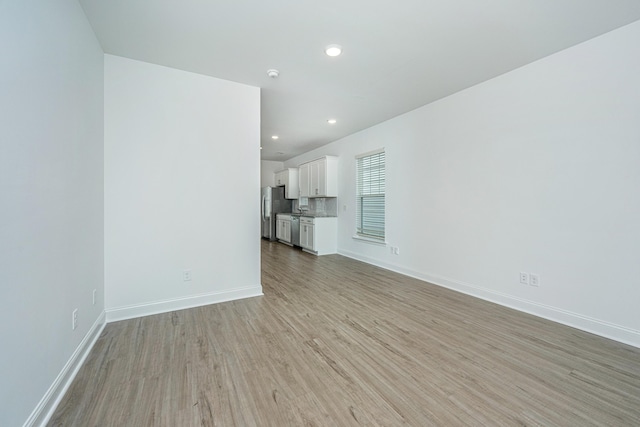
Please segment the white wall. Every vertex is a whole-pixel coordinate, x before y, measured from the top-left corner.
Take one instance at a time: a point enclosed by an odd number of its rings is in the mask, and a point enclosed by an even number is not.
[[[287,168],[323,154],[340,155],[339,249],[341,253],[635,345],[640,347],[640,281],[640,123],[640,57],[638,53],[640,26],[637,22],[366,130],[284,163]],[[354,241],[354,155],[384,146],[387,154],[387,244],[400,247],[400,255],[391,255],[389,248]],[[520,271],[539,274],[541,281],[539,288],[518,284]]]
[[[103,309],[103,53],[77,1],[73,0],[11,0],[0,2],[0,187],[0,343],[0,426],[16,426],[24,424],[57,380],[64,382],[63,371],[91,330],[95,330]],[[74,307],[79,309],[78,329],[71,329],[71,314]],[[92,289],[99,291],[97,305],[92,304]]]
[[[261,187],[275,186],[275,173],[284,169],[284,162],[261,160]]]
[[[260,161],[259,156],[260,94],[258,88],[114,56],[105,55],[105,275],[107,319],[112,320],[261,294],[259,248]],[[192,271],[192,281],[182,281],[185,268]]]

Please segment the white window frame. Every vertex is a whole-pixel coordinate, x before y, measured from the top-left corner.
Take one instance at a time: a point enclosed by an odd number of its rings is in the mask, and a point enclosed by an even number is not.
[[[376,150],[355,156],[356,162],[356,234],[352,237],[356,239],[379,244],[385,244],[386,228],[385,220],[386,212],[386,156],[384,148]],[[365,209],[363,204],[366,200],[370,201],[369,208]],[[369,211],[370,216],[362,217]]]

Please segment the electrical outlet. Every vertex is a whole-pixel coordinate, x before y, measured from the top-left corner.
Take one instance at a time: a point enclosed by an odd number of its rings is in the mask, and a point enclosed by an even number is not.
[[[191,270],[184,270],[183,273],[183,281],[191,281],[192,279],[192,274]]]
[[[393,254],[395,253],[395,249],[392,245],[390,248],[390,253]]]
[[[92,304],[95,305],[96,303],[96,299],[97,291],[95,288],[92,293]]]
[[[77,328],[78,318],[78,309],[74,309],[72,313],[72,330],[74,330]]]
[[[400,254],[399,247],[395,247],[394,249],[394,253],[395,255],[399,255]]]
[[[540,280],[538,275],[533,273],[531,274],[530,275],[530,285],[533,286],[538,287],[539,285],[539,280]]]
[[[529,283],[529,274],[525,272],[520,272],[520,283],[523,284],[528,285]]]

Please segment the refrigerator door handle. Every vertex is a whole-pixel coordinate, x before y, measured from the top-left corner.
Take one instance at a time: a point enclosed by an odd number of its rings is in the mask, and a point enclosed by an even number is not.
[[[266,220],[265,213],[265,206],[266,196],[263,195],[262,197],[261,210],[262,219],[263,221]]]

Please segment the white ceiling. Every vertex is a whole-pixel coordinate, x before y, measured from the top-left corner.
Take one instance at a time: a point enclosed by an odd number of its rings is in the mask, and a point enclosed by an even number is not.
[[[262,160],[285,160],[446,96],[616,28],[640,19],[639,0],[365,0],[179,0],[79,0],[103,48],[107,53],[216,77],[262,88]],[[331,59],[324,54],[324,47],[333,43],[343,45],[344,54]],[[280,77],[272,80],[265,72],[271,68],[279,69]],[[327,125],[328,118],[337,118],[338,124]],[[280,137],[276,142],[270,138],[275,134]]]

